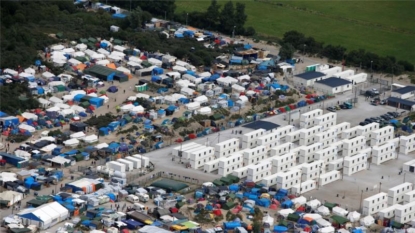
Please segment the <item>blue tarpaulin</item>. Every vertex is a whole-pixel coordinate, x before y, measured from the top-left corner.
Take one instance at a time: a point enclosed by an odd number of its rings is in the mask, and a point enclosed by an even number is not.
[[[122,19],[126,18],[126,15],[125,14],[117,13],[118,14],[114,14],[113,13],[112,18],[118,19]]]

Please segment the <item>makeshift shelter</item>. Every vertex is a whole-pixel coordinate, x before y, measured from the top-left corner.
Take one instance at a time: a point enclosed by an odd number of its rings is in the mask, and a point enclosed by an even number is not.
[[[171,190],[177,192],[184,189],[188,187],[188,185],[184,183],[172,180],[166,179],[161,179],[163,180],[159,180],[151,184],[151,186],[153,186],[165,189],[166,190]]]

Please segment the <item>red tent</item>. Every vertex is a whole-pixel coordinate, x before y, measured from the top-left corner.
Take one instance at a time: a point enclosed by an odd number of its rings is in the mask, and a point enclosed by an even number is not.
[[[170,207],[170,212],[173,213],[178,213],[178,209],[176,207],[172,207],[171,209]]]
[[[214,209],[212,213],[216,216],[221,216],[222,214],[221,210],[219,209],[215,209],[215,211]]]
[[[189,139],[193,139],[197,138],[197,135],[195,134],[190,134],[188,135]]]
[[[301,207],[297,208],[297,211],[302,212],[306,211],[305,210],[305,207],[303,206],[299,206]]]
[[[180,138],[174,141],[177,143],[182,143],[184,141]]]
[[[277,210],[278,209],[278,205],[274,204],[271,204],[269,208],[273,210]]]

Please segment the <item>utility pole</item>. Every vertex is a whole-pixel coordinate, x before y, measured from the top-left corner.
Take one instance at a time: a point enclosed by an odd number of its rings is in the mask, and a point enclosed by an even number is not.
[[[218,133],[218,144],[220,141],[220,133]]]
[[[392,65],[392,77],[391,90],[392,91],[393,86],[394,72],[394,68]]]
[[[380,181],[379,186],[379,194],[381,191],[382,181],[381,183]]]
[[[363,190],[361,190],[360,204],[359,210],[362,212],[363,212],[362,208],[363,194]]]

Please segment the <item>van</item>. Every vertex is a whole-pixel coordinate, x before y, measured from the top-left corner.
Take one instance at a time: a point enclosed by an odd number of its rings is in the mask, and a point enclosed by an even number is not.
[[[133,207],[132,208],[136,211],[140,212],[144,212],[146,211],[146,207],[143,205],[139,203],[134,203]]]
[[[128,195],[126,199],[126,201],[133,203],[139,202],[139,198],[137,196],[133,195]]]
[[[148,201],[149,200],[149,196],[148,194],[140,193],[136,193],[137,197],[138,197],[140,202],[144,202],[144,203]]]

